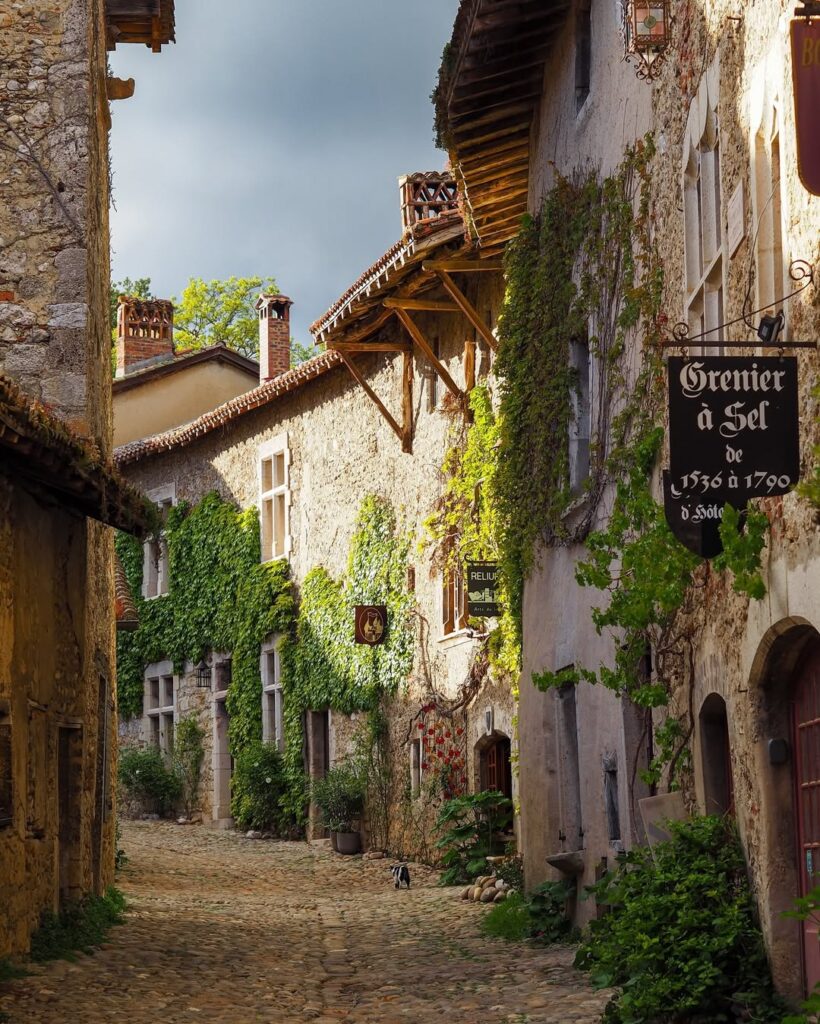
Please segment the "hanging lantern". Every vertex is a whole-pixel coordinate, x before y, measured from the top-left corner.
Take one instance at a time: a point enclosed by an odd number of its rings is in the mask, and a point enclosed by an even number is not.
[[[209,689],[211,686],[211,668],[203,658],[194,668],[197,688],[202,689]]]
[[[657,77],[662,66],[665,53],[670,41],[670,8],[671,0],[624,0],[624,23],[623,28],[626,47],[626,60],[635,62],[638,78],[650,81]]]

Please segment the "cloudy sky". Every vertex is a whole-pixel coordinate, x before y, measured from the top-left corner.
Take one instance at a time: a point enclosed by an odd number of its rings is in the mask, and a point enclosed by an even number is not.
[[[113,278],[149,276],[158,297],[178,295],[190,277],[275,276],[281,290],[294,299],[293,332],[298,341],[308,340],[307,328],[401,233],[397,177],[403,173],[441,168],[446,157],[433,146],[431,94],[443,46],[449,38],[459,0],[230,0],[177,0],[177,42],[156,56],[139,46],[122,46],[110,57],[115,76],[137,79],[134,98],[114,104],[112,140],[116,212],[112,211]]]

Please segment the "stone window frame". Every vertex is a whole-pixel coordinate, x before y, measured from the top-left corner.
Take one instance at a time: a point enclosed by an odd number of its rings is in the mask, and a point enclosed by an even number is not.
[[[790,291],[788,271],[789,263],[788,213],[787,192],[782,172],[786,165],[783,130],[784,114],[781,85],[784,57],[780,44],[776,44],[752,72],[749,94],[749,137],[753,256],[755,268],[755,308],[772,313],[776,311],[775,302]],[[788,312],[785,306],[783,312],[787,319],[784,335],[788,338]]]
[[[467,631],[468,621],[468,612],[466,574],[459,566],[445,568],[442,574],[441,603],[441,616],[442,640],[455,636],[463,635]]]
[[[170,581],[168,544],[163,530],[158,537],[150,537],[144,542],[143,549],[144,553],[142,595],[145,600],[151,600],[168,594]],[[146,496],[157,506],[164,521],[168,511],[177,503],[175,483],[170,483],[148,491]]]
[[[179,680],[172,661],[167,660],[150,664],[144,669],[143,720],[144,743],[148,746],[156,746],[168,759],[173,755],[175,727],[177,720],[177,698],[179,687]]]
[[[684,216],[684,319],[689,325],[691,336],[703,334],[716,341],[715,333],[725,320],[726,272],[727,265],[724,223],[724,204],[721,174],[721,156],[718,105],[720,76],[719,56],[701,77],[697,93],[691,101],[682,150],[682,185]]]
[[[281,680],[281,668],[280,643],[282,638],[280,634],[276,634],[262,644],[260,655],[260,670],[262,681],[262,711],[263,743],[274,743],[280,752],[284,752],[285,747],[283,690]]]
[[[286,431],[259,446],[257,459],[260,527],[261,563],[283,559],[288,560],[292,551],[290,520],[291,492],[291,454]],[[280,533],[277,530],[277,507],[281,503]],[[277,477],[277,460],[281,457],[281,476]]]

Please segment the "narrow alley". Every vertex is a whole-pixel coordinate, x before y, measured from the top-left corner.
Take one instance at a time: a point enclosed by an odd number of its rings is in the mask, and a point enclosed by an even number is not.
[[[484,908],[458,901],[458,890],[437,887],[435,872],[416,867],[410,892],[394,890],[387,862],[337,857],[318,844],[254,841],[232,833],[164,823],[124,823],[122,842],[130,860],[118,880],[130,903],[127,924],[112,930],[107,945],[95,955],[33,968],[34,974],[8,987],[0,1003],[12,1024],[144,1024],[206,1021],[210,1024],[293,1024],[304,1021],[369,1024],[446,1019],[451,1024],[594,1024],[606,998],[589,990],[585,979],[571,968],[571,948],[542,949],[484,938],[478,927]]]

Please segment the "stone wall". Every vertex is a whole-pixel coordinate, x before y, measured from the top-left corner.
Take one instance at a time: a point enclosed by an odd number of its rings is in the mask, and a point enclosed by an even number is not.
[[[310,569],[321,564],[336,578],[344,574],[356,518],[363,498],[372,492],[387,498],[397,511],[400,529],[410,532],[417,606],[428,626],[419,630],[415,668],[404,692],[389,709],[395,780],[394,818],[398,820],[401,797],[409,781],[408,723],[432,685],[445,698],[453,698],[466,678],[477,645],[466,635],[442,637],[442,580],[432,571],[429,550],[419,550],[424,537],[423,524],[443,486],[440,468],[449,442],[451,423],[445,388],[418,357],[414,369],[414,453],[402,455],[400,443],[373,403],[341,366],[298,390],[179,450],[148,457],[124,468],[130,480],[146,491],[175,483],[177,500],[195,502],[211,490],[245,508],[259,501],[258,452],[262,444],[286,433],[290,454],[290,562],[297,587]],[[465,383],[462,361],[465,339],[474,340],[474,331],[457,315],[416,314],[425,335],[438,342],[442,361],[458,384]],[[356,357],[371,384],[390,409],[400,409],[401,357],[365,354]],[[494,323],[501,297],[501,283],[488,281],[489,274],[468,277],[471,298],[488,321]],[[331,759],[338,759],[350,750],[357,723],[331,713]],[[508,687],[495,687],[488,698],[496,708],[496,719],[513,739],[513,699]],[[482,342],[478,347],[477,372],[479,379],[490,371],[490,352]],[[472,702],[470,711],[483,718],[482,696]],[[396,339],[400,327],[385,328],[383,337]]]
[[[56,0],[44,6],[39,0],[0,0],[0,22],[4,43],[4,62],[0,71],[1,129],[4,145],[0,152],[0,192],[5,200],[0,206],[0,369],[69,421],[80,433],[93,436],[103,451],[109,451],[111,426],[108,305],[109,258],[106,63],[102,0]]]

